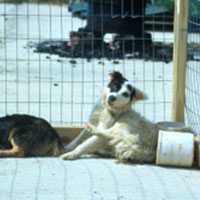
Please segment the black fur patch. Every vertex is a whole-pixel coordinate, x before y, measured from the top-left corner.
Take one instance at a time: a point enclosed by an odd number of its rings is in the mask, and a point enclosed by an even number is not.
[[[136,96],[136,89],[134,88],[132,88],[131,97],[131,99],[134,99],[132,98]]]
[[[129,84],[128,83],[127,88],[131,93],[133,91],[133,87]]]
[[[130,85],[128,83],[127,88],[131,93],[131,100],[136,94],[136,89]]]
[[[121,88],[125,81],[127,81],[127,79],[123,77],[121,73],[116,71],[115,71],[110,74],[111,78],[111,80],[108,85],[108,88],[110,88],[111,92],[118,92]]]

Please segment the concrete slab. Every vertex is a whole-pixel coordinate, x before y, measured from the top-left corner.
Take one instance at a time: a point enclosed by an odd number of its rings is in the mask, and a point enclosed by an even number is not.
[[[24,159],[0,159],[0,200],[84,200],[185,200],[200,200],[200,171],[196,170],[171,168],[147,165],[134,165],[116,164],[113,160],[103,159],[83,159],[75,161],[64,161],[57,158],[28,158]]]

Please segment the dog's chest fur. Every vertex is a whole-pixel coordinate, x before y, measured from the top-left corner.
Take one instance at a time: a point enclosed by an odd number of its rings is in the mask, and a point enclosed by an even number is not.
[[[100,117],[99,123],[98,125],[98,129],[102,130],[105,129],[103,130],[110,128],[115,124],[118,117],[118,116],[112,113],[106,109],[104,109],[101,114]]]
[[[157,146],[158,129],[156,125],[147,120],[138,113],[131,109],[125,112],[121,113],[113,113],[109,111],[105,108],[102,112],[100,116],[100,121],[98,125],[98,129],[101,130],[112,129],[111,134],[121,134],[119,135],[127,134],[136,135],[140,144],[150,148]]]

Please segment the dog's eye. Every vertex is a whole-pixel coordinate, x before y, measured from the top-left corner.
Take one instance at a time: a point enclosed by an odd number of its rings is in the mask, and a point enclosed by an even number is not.
[[[123,91],[122,96],[127,97],[129,97],[129,94],[127,92],[124,92]]]

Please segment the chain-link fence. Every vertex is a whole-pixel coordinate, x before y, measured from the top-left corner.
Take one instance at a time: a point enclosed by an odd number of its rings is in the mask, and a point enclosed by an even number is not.
[[[200,132],[200,103],[199,99],[200,93],[200,85],[199,87],[200,79],[200,33],[199,35],[200,29],[200,1],[189,1],[189,10],[188,31],[188,55],[187,70],[186,75],[187,79],[186,84],[186,112],[187,120],[188,124],[192,127],[195,132],[199,134]]]
[[[81,125],[87,120],[93,106],[99,97],[101,89],[107,82],[107,76],[108,72],[115,69],[120,71],[138,87],[146,92],[149,97],[147,101],[137,104],[136,109],[153,121],[167,120],[171,119],[171,90],[172,70],[173,22],[173,1],[169,7],[165,2],[140,0],[109,0],[63,1],[59,0],[55,1],[26,0],[16,1],[0,0],[0,7],[0,116],[15,113],[26,113],[43,117],[54,123],[74,125]]]

